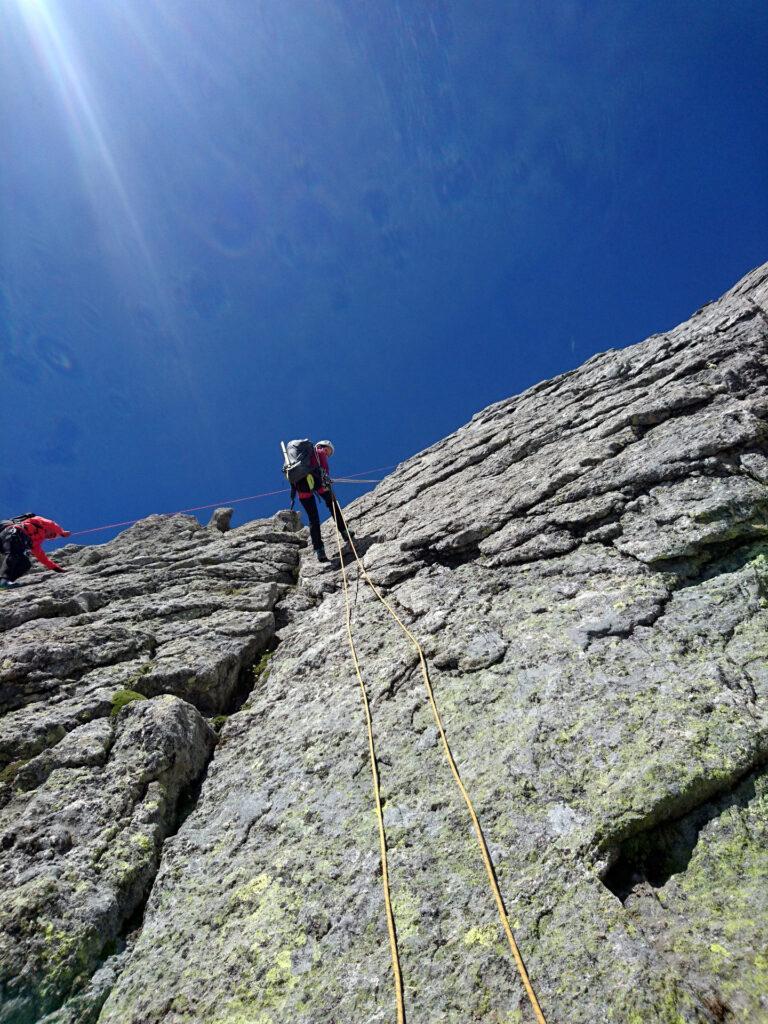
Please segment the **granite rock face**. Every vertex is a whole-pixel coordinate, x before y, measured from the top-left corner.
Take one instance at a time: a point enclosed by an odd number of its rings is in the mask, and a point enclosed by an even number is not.
[[[142,904],[157,868],[161,846],[172,822],[179,794],[205,767],[213,747],[214,733],[193,706],[172,696],[130,702],[115,719],[105,718],[77,727],[49,751],[28,762],[15,776],[16,798],[1,811],[3,890],[10,896],[0,909],[3,1020],[31,1019],[56,1004],[94,970],[103,954],[119,937],[121,926]]]
[[[276,603],[295,585],[301,539],[295,531],[299,523],[288,513],[266,522],[253,523],[223,535],[218,526],[206,531],[192,517],[154,518],[140,522],[110,544],[93,548],[66,547],[59,554],[68,571],[63,577],[33,571],[15,590],[4,592],[0,613],[2,652],[0,659],[0,878],[6,898],[0,907],[0,1022],[36,1021],[49,1011],[60,1024],[94,1019],[115,978],[106,961],[123,962],[125,936],[143,907],[157,871],[164,839],[177,827],[190,786],[201,777],[212,755],[217,734],[204,715],[225,715],[240,704],[253,683],[252,670],[274,639]]]
[[[347,511],[366,570],[424,646],[451,747],[485,830],[509,916],[547,1020],[553,1024],[717,1024],[768,1020],[768,265],[676,329],[630,348],[599,354],[579,369],[485,410],[455,434],[413,458]],[[346,635],[339,557],[319,567],[287,514],[223,534],[179,520],[147,521],[106,547],[70,553],[77,572],[60,580],[39,575],[0,608],[12,655],[2,662],[3,750],[12,766],[2,827],[12,834],[53,836],[48,861],[33,847],[1,870],[55,877],[55,910],[78,949],[79,974],[61,972],[46,951],[47,908],[8,920],[0,960],[9,980],[0,1020],[108,1024],[374,1024],[395,1019],[364,719]],[[510,1024],[534,1020],[506,945],[462,801],[445,762],[412,646],[353,565],[349,566],[353,631],[371,704],[380,767],[392,889],[409,1021]],[[142,921],[127,920],[143,899],[92,868],[108,786],[103,783],[69,847],[55,838],[69,824],[51,786],[93,788],[121,745],[126,788],[140,776],[176,795],[166,752],[177,742],[179,772],[190,779],[207,758],[208,728],[199,716],[231,710],[180,828],[178,812],[154,833]],[[127,795],[115,823],[120,848],[141,832],[145,800]],[[141,745],[150,728],[166,738],[151,770]],[[115,687],[145,694],[109,719]],[[128,571],[127,543],[139,563],[148,545],[167,559]],[[111,958],[104,918],[118,939]],[[110,899],[125,910],[95,911]],[[337,549],[326,524],[326,550]]]

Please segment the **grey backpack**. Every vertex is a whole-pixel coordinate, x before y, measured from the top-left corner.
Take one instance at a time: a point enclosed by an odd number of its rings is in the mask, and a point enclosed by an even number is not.
[[[283,471],[289,483],[293,484],[305,477],[314,470],[317,471],[318,463],[316,456],[314,443],[308,439],[296,439],[282,445],[284,457]]]
[[[25,550],[31,546],[32,542],[26,532],[17,528],[26,520],[35,517],[36,513],[24,513],[9,519],[0,519],[0,546],[4,546],[12,538],[23,544]]]

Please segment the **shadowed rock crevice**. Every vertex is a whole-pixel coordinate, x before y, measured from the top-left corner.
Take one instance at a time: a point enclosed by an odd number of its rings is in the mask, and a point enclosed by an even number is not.
[[[37,1019],[83,988],[119,940],[125,924],[143,904],[157,870],[164,839],[173,825],[178,794],[203,770],[213,748],[213,734],[196,711],[173,696],[133,702],[113,721],[94,722],[87,737],[81,729],[53,749],[58,764],[29,791],[19,787],[0,815],[0,874],[4,889],[13,896],[0,910],[0,999],[8,1019]],[[70,793],[66,807],[60,806],[61,792]]]
[[[684,559],[661,560],[654,565],[654,569],[675,579],[674,589],[679,590],[697,585],[722,575],[737,572],[745,566],[759,559],[768,559],[768,521],[764,523],[752,523],[742,534],[739,530],[733,539],[708,544],[696,557]],[[768,579],[758,576],[762,596],[768,597]]]
[[[660,890],[672,876],[686,871],[699,841],[701,832],[711,823],[732,808],[745,808],[756,797],[756,784],[766,779],[766,770],[761,768],[737,779],[730,787],[678,818],[673,817],[648,830],[634,835],[623,842],[612,860],[611,866],[601,878],[605,885],[623,904],[639,888],[646,885]],[[763,765],[768,760],[768,746],[760,759]]]
[[[258,650],[256,659],[250,662],[241,669],[236,686],[227,705],[220,711],[220,717],[227,718],[240,710],[248,699],[263,673],[267,671],[269,660],[277,649],[281,641],[280,637],[275,632],[269,639],[262,649]]]
[[[41,1024],[95,1024],[102,1007],[127,961],[130,951],[139,937],[143,928],[145,912],[165,844],[174,837],[197,805],[209,766],[215,752],[213,745],[199,774],[179,791],[174,812],[162,839],[155,871],[145,882],[131,910],[127,909],[126,914],[115,935],[111,937],[95,957],[89,971],[90,977],[81,979],[75,991],[64,1000],[62,1005],[48,1014],[41,1020]]]
[[[455,569],[461,566],[468,565],[481,557],[480,549],[476,546],[470,546],[465,548],[449,549],[438,551],[431,549],[422,549],[417,552],[420,561],[426,566],[439,565],[449,569]]]
[[[76,991],[52,1017],[49,1023],[47,1016],[43,1024],[85,1024],[96,1021],[101,1008],[124,966],[129,952],[140,936],[143,927],[145,912],[165,844],[175,836],[195,810],[200,799],[209,769],[215,757],[217,743],[211,743],[207,756],[203,758],[198,774],[179,790],[173,811],[161,838],[154,872],[144,880],[141,890],[133,901],[133,909],[128,911],[116,934],[110,938],[95,959],[90,971],[91,979],[80,993]],[[280,641],[275,636],[256,662],[243,669],[239,685],[229,709],[209,725],[221,728],[231,716],[238,712],[257,684],[261,683],[268,671],[269,660]],[[144,803],[149,795],[151,784],[148,780],[136,802],[138,806]]]

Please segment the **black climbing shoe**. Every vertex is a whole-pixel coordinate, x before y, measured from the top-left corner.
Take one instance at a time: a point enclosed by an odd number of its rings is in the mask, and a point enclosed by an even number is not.
[[[320,547],[314,549],[318,562],[328,562],[328,557],[325,551],[324,546],[321,545]]]

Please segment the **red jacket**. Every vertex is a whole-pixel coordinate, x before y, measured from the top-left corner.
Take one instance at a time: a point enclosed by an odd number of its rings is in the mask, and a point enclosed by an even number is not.
[[[323,493],[328,489],[321,483],[323,472],[329,475],[329,468],[328,459],[325,453],[316,450],[314,456],[312,463],[313,467],[317,467],[317,472],[313,474],[315,481],[314,491],[303,490],[297,487],[297,493],[300,498],[310,498],[314,492]],[[299,484],[304,481],[298,481]]]
[[[31,543],[31,553],[44,567],[58,571],[63,571],[61,567],[46,556],[42,549],[43,541],[61,537],[69,536],[70,532],[65,530],[54,521],[38,516],[33,516],[18,524],[19,528],[26,533]]]

